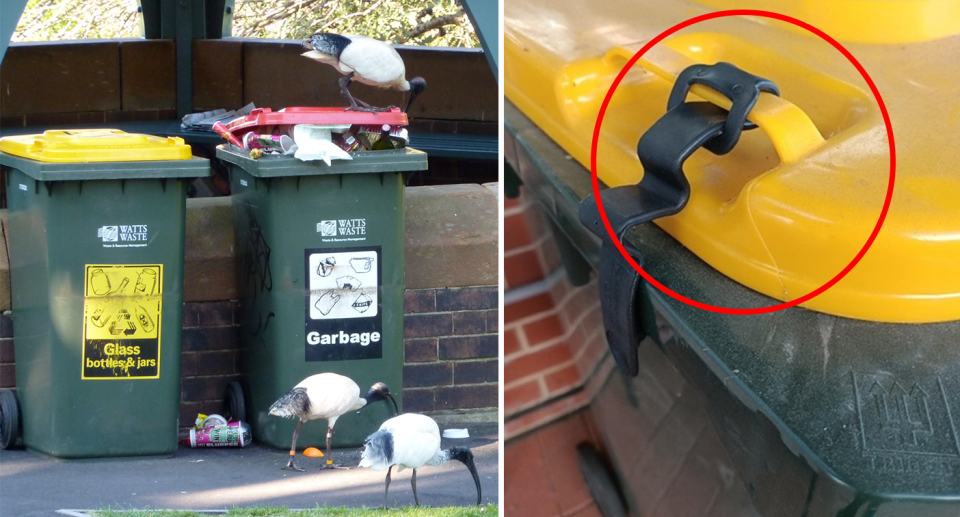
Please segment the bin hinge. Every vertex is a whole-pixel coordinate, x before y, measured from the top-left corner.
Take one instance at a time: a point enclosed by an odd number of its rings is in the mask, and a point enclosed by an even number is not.
[[[638,184],[613,187],[600,192],[605,213],[614,233],[634,259],[642,265],[640,251],[623,242],[626,232],[634,226],[680,212],[689,200],[690,186],[681,168],[687,158],[702,146],[719,156],[730,152],[739,140],[742,131],[757,128],[756,124],[746,119],[763,91],[779,96],[779,90],[773,82],[750,74],[728,63],[721,62],[714,65],[692,65],[679,75],[668,99],[667,112],[642,135],[636,150],[645,174]],[[603,240],[600,258],[600,297],[608,344],[621,370],[634,377],[638,371],[637,347],[646,335],[639,315],[634,312],[644,301],[642,277],[624,260],[606,232],[599,214],[596,200],[591,193],[582,201],[579,208],[579,221]],[[709,102],[686,102],[686,97],[692,84],[702,84],[728,97],[733,102],[730,112]]]

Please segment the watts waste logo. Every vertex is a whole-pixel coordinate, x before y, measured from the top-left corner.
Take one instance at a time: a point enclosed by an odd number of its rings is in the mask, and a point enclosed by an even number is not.
[[[329,237],[329,239],[323,239],[324,242],[361,241],[366,239],[366,218],[359,218],[356,219],[325,220],[317,223],[317,232],[323,237]]]
[[[149,233],[147,225],[119,225],[117,226],[103,226],[97,229],[97,237],[101,239],[105,248],[146,247],[148,244],[148,235]]]

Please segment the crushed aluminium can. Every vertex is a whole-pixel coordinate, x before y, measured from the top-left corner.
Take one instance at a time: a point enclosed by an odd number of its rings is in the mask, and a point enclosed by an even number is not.
[[[193,448],[216,447],[244,447],[252,441],[252,436],[249,424],[238,422],[231,422],[226,425],[207,427],[199,429],[190,429],[190,437],[179,441],[183,444],[189,445]]]

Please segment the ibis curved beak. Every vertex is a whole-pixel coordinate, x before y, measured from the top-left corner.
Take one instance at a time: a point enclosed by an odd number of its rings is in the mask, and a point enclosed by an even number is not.
[[[468,469],[472,475],[474,479],[476,485],[478,498],[477,499],[477,505],[480,506],[482,497],[481,486],[478,473],[475,464],[474,460],[472,456],[471,456],[461,461]]]
[[[395,415],[399,415],[399,411],[398,406],[392,394],[388,393],[386,395],[390,400],[393,404],[395,409]]]

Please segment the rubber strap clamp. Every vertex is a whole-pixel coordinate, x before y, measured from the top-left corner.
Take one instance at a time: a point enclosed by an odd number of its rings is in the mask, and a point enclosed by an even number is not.
[[[604,211],[614,233],[634,260],[643,267],[642,254],[623,238],[634,226],[680,212],[689,200],[690,186],[683,172],[683,164],[700,146],[718,155],[728,154],[739,141],[742,131],[757,128],[747,117],[763,91],[779,96],[779,89],[773,82],[746,72],[729,63],[720,62],[714,65],[693,65],[682,71],[674,85],[667,104],[667,112],[642,135],[637,146],[637,154],[645,173],[638,184],[613,187],[600,192]],[[621,255],[604,227],[595,198],[591,192],[579,205],[580,222],[602,239],[599,278],[600,298],[607,340],[614,358],[623,372],[635,377],[639,370],[637,351],[640,343],[647,334],[636,311],[649,303],[642,289],[642,278]],[[730,112],[709,102],[685,102],[692,84],[704,84],[732,100]]]

